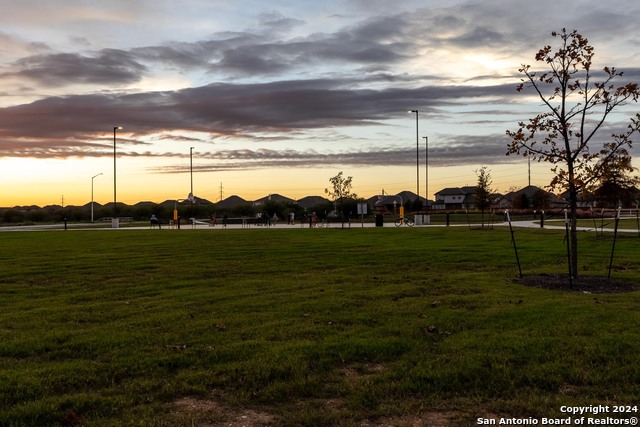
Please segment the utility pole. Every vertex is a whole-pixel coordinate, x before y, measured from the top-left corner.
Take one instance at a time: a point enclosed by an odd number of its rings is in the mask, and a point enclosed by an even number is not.
[[[190,194],[192,198],[192,203],[195,199],[192,197],[194,197],[193,186],[193,151],[194,147],[190,147]]]
[[[419,110],[409,110],[408,113],[415,113],[416,121],[416,189],[418,200],[420,196],[419,189]]]
[[[428,153],[429,150],[428,145],[428,136],[423,137],[425,140],[426,151],[425,162],[425,189],[426,193],[425,204],[425,209],[428,208],[429,185],[428,178],[428,164],[429,160]]]

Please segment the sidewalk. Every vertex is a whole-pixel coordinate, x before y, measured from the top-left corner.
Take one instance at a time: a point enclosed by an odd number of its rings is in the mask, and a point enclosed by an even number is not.
[[[310,229],[309,224],[299,222],[293,225],[282,222],[268,226],[252,224],[230,224],[225,227],[220,224],[212,226],[205,222],[198,221],[195,226],[189,223],[181,224],[180,230],[228,230],[248,229],[256,230],[285,229]],[[157,226],[153,229],[149,226],[136,226],[130,227],[124,226],[117,228],[92,226],[88,224],[70,224],[66,225],[68,230],[148,230],[153,231],[178,230],[178,227],[165,225],[159,230]],[[64,223],[56,224],[31,225],[27,226],[10,226],[0,227],[0,231],[31,231],[62,230],[66,229]],[[541,228],[538,220],[526,220],[522,221],[512,221],[511,225],[515,228]],[[350,224],[345,223],[343,227],[352,229],[369,228],[376,228],[375,223],[369,222],[361,223],[357,221]],[[565,230],[564,224],[558,225],[561,221],[549,221],[545,223],[544,230]],[[444,224],[415,225],[412,229],[437,228],[448,227]],[[335,229],[342,228],[342,224],[338,222],[331,222],[321,227],[317,227],[312,229],[330,228]],[[482,224],[469,224],[459,223],[450,225],[450,227],[461,227],[480,228]],[[383,224],[383,228],[409,228],[407,227],[396,227],[394,222],[388,221]],[[489,227],[507,227],[509,222],[496,222],[489,225]],[[591,232],[596,231],[595,227],[579,227],[578,231]],[[638,229],[617,229],[622,233],[639,233]],[[613,232],[613,228],[597,228],[597,232]]]

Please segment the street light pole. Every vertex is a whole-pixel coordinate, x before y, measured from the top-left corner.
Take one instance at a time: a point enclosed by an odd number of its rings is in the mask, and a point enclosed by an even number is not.
[[[190,147],[190,179],[191,183],[190,190],[190,195],[193,203],[194,199],[193,184],[193,151],[194,147]]]
[[[116,181],[116,136],[117,130],[121,130],[123,128],[120,126],[113,126],[113,135],[114,157],[114,203],[113,210],[112,227],[117,229],[117,199],[116,194],[117,194],[116,190],[117,186]]]
[[[428,197],[429,193],[428,186],[428,164],[429,158],[428,147],[429,149],[428,142],[428,136],[426,136],[422,138],[426,139],[425,140],[426,151],[425,162],[425,178],[426,192],[425,207],[429,206],[428,205]]]
[[[93,224],[94,220],[94,178],[103,174],[104,173],[100,173],[96,175],[94,175],[91,179],[91,221]]]
[[[417,193],[418,201],[420,196],[419,185],[419,110],[415,109],[417,110],[409,110],[409,113],[415,113],[416,117],[416,177]]]

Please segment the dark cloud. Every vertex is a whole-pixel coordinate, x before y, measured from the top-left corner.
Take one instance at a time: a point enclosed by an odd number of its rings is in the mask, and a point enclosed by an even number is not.
[[[154,63],[158,63],[167,68],[187,69],[191,69],[200,67],[204,68],[208,66],[209,55],[206,54],[206,47],[201,44],[181,43],[170,43],[163,46],[154,46],[132,49],[131,53],[142,62]]]
[[[47,54],[32,56],[21,59],[13,65],[15,71],[4,73],[3,77],[20,77],[37,82],[40,86],[54,86],[80,84],[126,84],[139,81],[147,70],[145,66],[138,62],[132,54],[123,50],[111,49],[105,49],[90,56],[85,56],[78,54],[65,53]]]
[[[199,172],[207,171],[263,169],[276,168],[297,168],[312,165],[316,167],[331,166],[390,166],[410,164],[415,158],[415,151],[410,149],[382,148],[359,151],[346,151],[338,153],[322,153],[312,150],[306,151],[261,149],[255,150],[246,149],[234,150],[227,150],[210,153],[199,153],[198,158],[213,161],[209,164],[196,166]],[[184,164],[175,166],[161,167],[152,169],[153,171],[163,173],[182,173],[186,171]]]
[[[280,33],[303,23],[274,13],[261,16],[261,30],[254,32],[217,33],[211,40],[204,40],[192,43],[170,43],[166,45],[137,48],[131,51],[141,60],[183,68],[205,67],[213,72],[248,75],[271,75],[299,70],[304,67],[321,65],[362,66],[384,63],[387,68],[415,54],[414,43],[406,41],[405,34],[407,23],[403,16],[391,16],[374,18],[334,33],[323,33],[289,39],[281,39]]]
[[[346,150],[335,153],[325,153],[314,150],[299,151],[295,150],[246,149],[226,150],[198,154],[199,159],[211,160],[210,164],[197,166],[198,171],[206,171],[262,169],[307,167],[311,165],[316,167],[341,166],[363,167],[380,166],[400,166],[414,163],[416,158],[415,148],[381,147],[369,147],[371,148],[354,151]],[[431,145],[429,149],[429,165],[438,167],[458,165],[494,164],[498,158],[501,163],[517,162],[519,157],[505,157],[507,138],[503,135],[479,136],[461,136],[447,139]],[[188,168],[183,164],[157,168],[152,170],[162,173],[184,173]],[[420,159],[425,157],[424,147],[420,147]]]
[[[485,27],[475,27],[470,30],[449,39],[448,41],[454,44],[465,46],[466,48],[481,47],[492,47],[498,45],[504,45],[506,41],[504,34]]]
[[[506,147],[509,140],[505,135],[486,135],[482,136],[468,135],[448,137],[430,147],[429,151],[430,159],[430,163],[440,166],[445,166],[469,164],[490,164],[498,162],[505,163],[516,160],[514,157],[506,158]]]
[[[218,45],[219,51],[212,56],[211,70],[248,74],[252,75],[281,73],[287,71],[294,71],[304,66],[348,64],[361,66],[371,64],[384,64],[388,67],[408,57],[412,53],[411,44],[401,41],[400,33],[404,20],[397,18],[380,18],[359,26],[332,34],[316,34],[303,38],[273,42],[258,41],[259,37],[247,36],[241,39],[226,40]]]
[[[344,126],[367,126],[373,123],[382,123],[391,118],[406,115],[407,106],[422,106],[425,113],[461,100],[470,104],[474,99],[514,93],[512,85],[491,87],[424,87],[411,90],[402,88],[372,89],[357,89],[359,81],[318,79],[305,81],[287,81],[257,84],[217,84],[171,92],[161,92],[138,94],[97,94],[47,98],[28,104],[0,109],[0,154],[6,156],[15,154],[15,141],[26,140],[25,145],[47,148],[59,145],[69,147],[95,147],[100,138],[110,138],[105,132],[117,123],[127,126],[127,131],[140,137],[172,132],[189,131],[203,132],[216,136],[244,137],[265,132],[278,132],[283,135],[301,130],[326,129]]]
[[[272,34],[274,33],[287,32],[296,27],[303,25],[304,21],[292,18],[289,18],[276,11],[273,11],[261,14],[259,17],[259,24],[266,29],[267,33]]]

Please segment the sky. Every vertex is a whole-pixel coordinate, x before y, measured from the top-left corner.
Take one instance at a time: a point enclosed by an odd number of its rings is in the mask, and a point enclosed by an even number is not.
[[[485,165],[490,172],[494,189],[503,192],[530,184],[544,187],[551,181],[550,164],[528,164],[523,156],[506,156],[508,139],[504,131],[517,129],[517,123],[545,111],[533,92],[517,93],[520,64],[536,65],[535,52],[554,41],[550,33],[565,28],[582,33],[595,48],[594,68],[615,66],[629,82],[640,78],[640,30],[637,25],[640,3],[634,0],[542,0],[538,1],[380,0],[109,0],[0,0],[0,206],[37,205],[84,205],[92,200],[103,204],[113,201],[115,181],[117,202],[181,200],[191,193],[214,202],[235,195],[251,200],[275,193],[295,199],[322,194],[338,171],[353,178],[353,192],[364,197],[407,190],[432,198],[442,188],[476,184],[478,170]],[[626,120],[639,109],[636,104],[624,107],[609,122],[607,132],[626,126]]]

